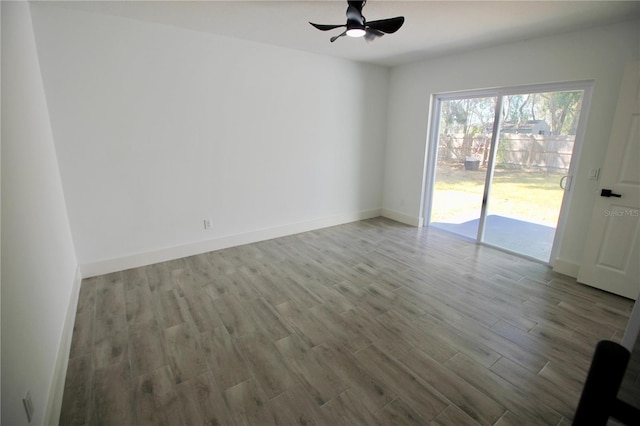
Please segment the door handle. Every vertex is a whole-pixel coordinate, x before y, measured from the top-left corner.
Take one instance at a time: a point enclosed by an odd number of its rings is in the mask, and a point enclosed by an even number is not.
[[[566,183],[568,179],[569,176],[567,174],[560,179],[559,185],[561,189],[566,189]]]
[[[621,194],[617,194],[612,192],[612,190],[608,189],[602,189],[600,196],[605,197],[614,197],[621,198],[622,196]]]

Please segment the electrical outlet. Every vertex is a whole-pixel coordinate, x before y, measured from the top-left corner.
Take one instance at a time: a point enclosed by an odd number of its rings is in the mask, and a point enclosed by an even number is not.
[[[33,405],[33,404],[29,390],[27,390],[26,394],[22,401],[24,406],[28,422],[30,423],[32,419],[34,410]]]
[[[206,230],[211,228],[212,226],[212,220],[210,219],[204,219],[204,229]]]

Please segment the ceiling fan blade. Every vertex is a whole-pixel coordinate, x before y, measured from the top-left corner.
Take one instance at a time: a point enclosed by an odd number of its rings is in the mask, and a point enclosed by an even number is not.
[[[403,25],[405,18],[401,16],[402,17],[398,17],[392,18],[366,22],[367,27],[374,29],[387,34],[394,33]]]
[[[330,40],[332,43],[336,41],[337,39],[346,35],[346,29],[344,32],[339,35],[333,37],[332,36]]]
[[[365,41],[370,42],[374,41],[384,35],[384,33],[375,29],[370,28],[366,28],[366,31],[364,37]]]
[[[346,25],[345,24],[329,25],[321,24],[317,24],[310,22],[309,22],[311,25],[318,29],[322,31],[326,31],[341,27],[346,27]]]

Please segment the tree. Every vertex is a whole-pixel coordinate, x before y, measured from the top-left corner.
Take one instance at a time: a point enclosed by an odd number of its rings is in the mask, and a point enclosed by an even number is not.
[[[514,123],[519,127],[531,121],[543,120],[550,125],[550,131],[552,135],[574,135],[576,131],[582,104],[582,91],[566,91],[564,92],[535,93],[524,95],[517,95],[505,96],[504,101],[503,120],[509,122]]]
[[[529,119],[529,112],[524,110],[529,103],[530,95],[517,95],[505,96],[503,103],[503,121],[515,123],[520,126],[526,123]]]
[[[554,135],[567,134],[575,134],[579,115],[582,103],[582,91],[576,91],[574,92],[553,92],[542,96],[547,100],[547,104],[550,118],[551,133]]]
[[[444,101],[441,108],[441,132],[445,134],[452,133],[462,133],[466,135],[473,135],[485,131],[487,125],[493,122],[496,97],[490,98],[469,98]]]

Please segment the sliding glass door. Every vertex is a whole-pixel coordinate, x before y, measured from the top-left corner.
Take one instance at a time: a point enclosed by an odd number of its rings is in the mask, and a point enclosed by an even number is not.
[[[431,224],[438,227],[475,240],[477,238],[484,190],[487,177],[489,151],[492,135],[497,97],[472,97],[442,100],[440,105],[439,124],[439,131],[437,140],[436,183],[434,187],[431,214]]]
[[[582,84],[579,89],[572,87],[498,93],[481,96],[472,94],[466,95],[437,96],[433,122],[431,159],[432,171],[426,208],[428,224],[468,238],[545,262],[550,261],[564,197],[571,184],[571,164],[578,134],[586,86]]]

